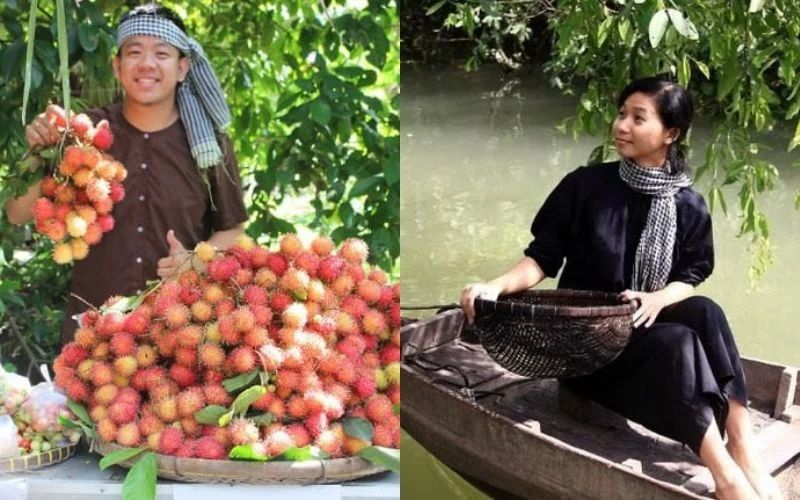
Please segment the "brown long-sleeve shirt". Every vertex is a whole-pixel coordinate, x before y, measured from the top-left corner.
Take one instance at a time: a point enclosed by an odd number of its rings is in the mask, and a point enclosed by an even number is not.
[[[91,247],[87,258],[74,264],[70,291],[97,307],[111,295],[130,295],[144,289],[146,281],[157,279],[157,261],[168,255],[167,230],[173,229],[178,240],[188,249],[209,238],[212,232],[230,229],[247,220],[236,159],[228,137],[223,137],[224,169],[220,166],[210,169],[208,176],[209,186],[205,184],[191,155],[185,129],[180,119],[161,131],[144,133],[125,120],[120,103],[87,112],[95,123],[101,119],[109,120],[114,141],[108,153],[126,166],[128,175],[123,184],[126,197],[113,208],[114,230],[104,234],[101,243]],[[62,343],[71,340],[77,323],[71,318],[88,307],[79,300],[71,296],[62,331]]]

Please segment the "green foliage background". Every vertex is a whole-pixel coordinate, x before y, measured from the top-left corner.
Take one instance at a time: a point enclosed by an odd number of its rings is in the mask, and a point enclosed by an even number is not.
[[[274,2],[201,0],[190,2],[161,2],[181,14],[191,35],[201,43],[222,82],[234,117],[230,133],[239,161],[250,218],[247,233],[268,244],[278,235],[294,230],[296,223],[333,237],[338,242],[353,235],[364,238],[370,245],[371,261],[397,276],[399,269],[399,24],[394,0],[326,1],[278,0]],[[57,347],[68,285],[68,269],[55,265],[50,258],[51,245],[27,228],[12,227],[3,216],[0,221],[0,361],[13,360],[22,373],[29,373],[36,362],[50,362]],[[21,171],[18,163],[25,151],[23,122],[28,122],[51,102],[61,102],[55,2],[39,2],[36,15],[35,42],[27,117],[23,121],[22,106],[30,1],[6,0],[0,3],[0,154],[0,204],[24,191],[41,174]],[[115,20],[141,2],[69,0],[65,2],[73,111],[110,103],[121,95],[112,75],[110,60],[115,52]],[[279,217],[281,205],[290,205],[292,216]]]
[[[789,0],[712,0],[701,2],[678,0],[535,0],[513,1],[468,0],[410,0],[414,7],[402,10],[404,59],[425,60],[437,45],[460,45],[464,50],[464,68],[469,71],[487,62],[497,63],[509,72],[541,62],[553,86],[578,99],[575,114],[560,125],[560,130],[576,135],[587,133],[603,138],[591,155],[589,163],[616,157],[609,127],[616,114],[616,95],[627,83],[637,77],[666,74],[690,89],[695,101],[696,116],[710,117],[717,126],[705,151],[694,154],[695,178],[710,176],[710,186],[707,196],[711,209],[727,211],[731,200],[726,200],[720,187],[730,184],[738,187],[737,206],[730,208],[740,214],[740,236],[746,236],[752,255],[750,275],[754,282],[761,278],[773,259],[768,220],[759,208],[758,199],[772,188],[780,171],[764,154],[763,135],[786,127],[795,130],[785,141],[790,152],[800,143],[800,3]],[[795,206],[800,208],[800,193],[795,194]]]

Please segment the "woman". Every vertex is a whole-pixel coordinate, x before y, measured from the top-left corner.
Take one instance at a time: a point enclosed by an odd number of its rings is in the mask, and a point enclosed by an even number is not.
[[[533,287],[547,276],[555,277],[566,259],[558,287],[619,292],[624,301],[638,300],[630,343],[618,358],[594,374],[564,381],[572,389],[660,433],[691,446],[713,473],[718,498],[781,498],[776,482],[759,464],[746,405],[747,397],[741,362],[724,313],[712,300],[694,295],[694,287],[706,279],[713,269],[713,246],[710,216],[702,196],[692,189],[680,145],[690,128],[693,109],[689,94],[679,85],[656,78],[645,78],[630,83],[618,98],[619,113],[613,124],[613,135],[621,161],[580,168],[567,175],[549,196],[532,223],[533,239],[521,260],[507,272],[490,282],[467,285],[462,291],[461,304],[470,322],[474,317],[473,303],[476,296],[491,298]],[[729,435],[727,446],[723,443],[721,428]]]

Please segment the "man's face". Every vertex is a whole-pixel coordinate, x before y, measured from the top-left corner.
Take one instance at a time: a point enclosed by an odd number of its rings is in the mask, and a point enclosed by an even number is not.
[[[115,76],[125,91],[126,99],[145,106],[155,106],[173,102],[177,84],[185,79],[189,66],[188,58],[182,57],[177,48],[159,38],[151,36],[134,36],[124,42],[113,62]]]

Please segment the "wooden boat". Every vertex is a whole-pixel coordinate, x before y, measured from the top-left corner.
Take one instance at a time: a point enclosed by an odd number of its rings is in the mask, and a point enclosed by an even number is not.
[[[460,310],[452,310],[401,328],[403,401],[401,415],[403,428],[448,466],[470,478],[474,478],[502,497],[652,499],[706,498],[714,493],[710,473],[687,447],[659,435],[565,389],[554,379],[531,380],[512,374],[496,364],[466,331],[462,332],[464,317]],[[744,363],[759,452],[767,468],[777,477],[786,499],[800,498],[800,390],[797,384],[797,368],[745,358]]]

